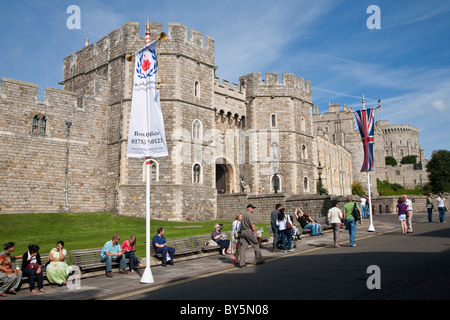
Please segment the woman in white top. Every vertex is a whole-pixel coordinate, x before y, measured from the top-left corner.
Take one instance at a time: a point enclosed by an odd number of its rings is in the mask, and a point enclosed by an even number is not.
[[[445,197],[444,199],[441,193],[438,193],[438,195],[437,200],[436,198],[439,213],[439,217],[440,223],[446,223],[444,219],[445,217],[446,206],[445,201]]]
[[[292,241],[291,228],[290,230],[287,226],[287,221],[292,226],[292,222],[290,218],[286,213],[285,215],[285,210],[286,209],[282,208],[279,211],[278,218],[276,222],[277,225],[280,232],[283,246],[284,253],[288,251],[291,252],[294,251],[291,249]],[[286,237],[288,241],[287,247],[286,244]]]
[[[333,230],[334,242],[334,246],[336,247],[340,247],[339,243],[340,233],[341,224],[341,220],[343,217],[342,211],[337,207],[338,203],[335,199],[331,202],[333,207],[328,211],[327,217],[331,225]]]

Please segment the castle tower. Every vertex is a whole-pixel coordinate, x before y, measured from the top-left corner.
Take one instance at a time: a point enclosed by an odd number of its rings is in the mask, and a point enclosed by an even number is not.
[[[214,40],[194,30],[188,30],[184,25],[169,22],[167,39],[160,42],[159,53],[160,101],[163,113],[169,157],[152,160],[152,177],[151,186],[152,217],[170,220],[182,220],[198,219],[197,215],[200,211],[203,217],[210,218],[215,215],[215,199],[214,162],[215,152],[213,143],[207,144],[203,136],[207,129],[214,129]],[[108,104],[108,122],[105,129],[108,133],[107,178],[106,194],[107,198],[106,210],[127,214],[145,215],[145,190],[144,159],[126,158],[129,117],[131,107],[134,61],[127,61],[124,55],[133,53],[145,46],[146,40],[144,36],[139,36],[139,23],[127,23],[122,28],[114,30],[106,37],[87,46],[64,60],[63,84],[65,89],[77,92],[81,95],[95,91],[98,87],[97,78],[107,79],[110,92]],[[150,41],[156,40],[162,31],[162,23],[149,23]]]
[[[247,105],[246,156],[247,160],[243,174],[253,193],[261,190],[263,194],[274,193],[276,188],[277,192],[291,194],[315,193],[315,166],[313,160],[313,142],[311,88],[310,82],[289,73],[284,73],[280,83],[277,73],[266,73],[266,79],[262,80],[260,73],[251,73],[241,77],[241,86],[246,86]]]

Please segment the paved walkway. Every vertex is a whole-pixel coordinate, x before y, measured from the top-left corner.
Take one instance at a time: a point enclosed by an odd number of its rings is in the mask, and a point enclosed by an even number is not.
[[[174,266],[153,266],[151,269],[154,280],[151,284],[140,283],[143,268],[135,273],[119,274],[118,269],[114,269],[112,278],[105,277],[103,272],[97,276],[81,279],[80,289],[70,289],[66,286],[45,285],[45,293],[31,294],[28,289],[22,289],[15,295],[10,295],[0,298],[0,301],[17,300],[96,300],[119,299],[133,293],[155,290],[162,287],[193,280],[194,279],[224,272],[231,272],[235,268],[231,261],[231,255],[223,256],[216,254],[208,257],[178,262],[175,260]],[[325,232],[321,237],[313,237],[305,234],[301,240],[295,242],[297,246],[292,253],[271,253],[271,244],[266,244],[262,251],[263,256],[268,264],[273,259],[287,257],[291,254],[299,254],[315,247],[333,246],[332,232]],[[396,214],[383,214],[374,216],[374,224],[375,232],[369,232],[369,219],[363,220],[363,225],[358,225],[356,238],[370,237],[394,230],[399,228]],[[341,246],[348,246],[348,233],[345,229],[341,232]],[[425,222],[426,214],[419,213],[414,216],[415,223]],[[248,262],[253,264],[253,251],[250,247],[247,256]]]

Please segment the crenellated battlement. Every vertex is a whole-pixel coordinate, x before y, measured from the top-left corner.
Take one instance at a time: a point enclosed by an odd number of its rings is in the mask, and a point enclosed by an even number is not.
[[[295,97],[311,103],[312,99],[311,92],[311,85],[310,81],[306,80],[291,73],[283,73],[280,83],[279,73],[265,73],[266,78],[263,81],[261,73],[251,73],[240,77],[241,86],[245,86],[247,91],[247,96],[251,97],[254,96],[270,96],[275,97],[284,96]]]
[[[106,36],[95,42],[88,44],[77,52],[66,57],[63,63],[63,84],[68,86],[68,90],[78,91],[86,83],[81,84],[77,84],[72,81],[76,77],[85,75],[94,72],[103,76],[109,75],[107,69],[108,65],[124,58],[126,54],[132,54],[139,50],[145,46],[145,35],[140,36],[139,23],[135,22],[129,22],[119,28],[112,31]],[[168,30],[167,39],[160,42],[159,47],[160,56],[171,55],[186,57],[196,62],[205,64],[211,67],[214,67],[214,40],[208,36],[203,37],[202,33],[189,28],[179,23],[169,23]],[[157,40],[163,30],[163,23],[149,23],[150,37],[151,41]],[[164,66],[164,59],[161,57],[161,65]],[[145,34],[145,29],[140,31]]]
[[[232,97],[236,99],[245,100],[246,88],[235,83],[231,83],[231,89],[228,80],[223,80],[222,78],[222,84],[220,84],[220,79],[217,77],[215,77],[214,82],[214,90],[215,92],[228,97]]]

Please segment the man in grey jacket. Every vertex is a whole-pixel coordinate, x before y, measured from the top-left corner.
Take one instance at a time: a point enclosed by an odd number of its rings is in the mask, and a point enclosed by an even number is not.
[[[282,207],[281,204],[276,204],[275,209],[271,214],[271,227],[273,234],[273,252],[278,252],[280,251],[277,247],[279,239],[280,239],[278,226],[277,226],[276,222],[278,217],[279,211],[281,208]]]

